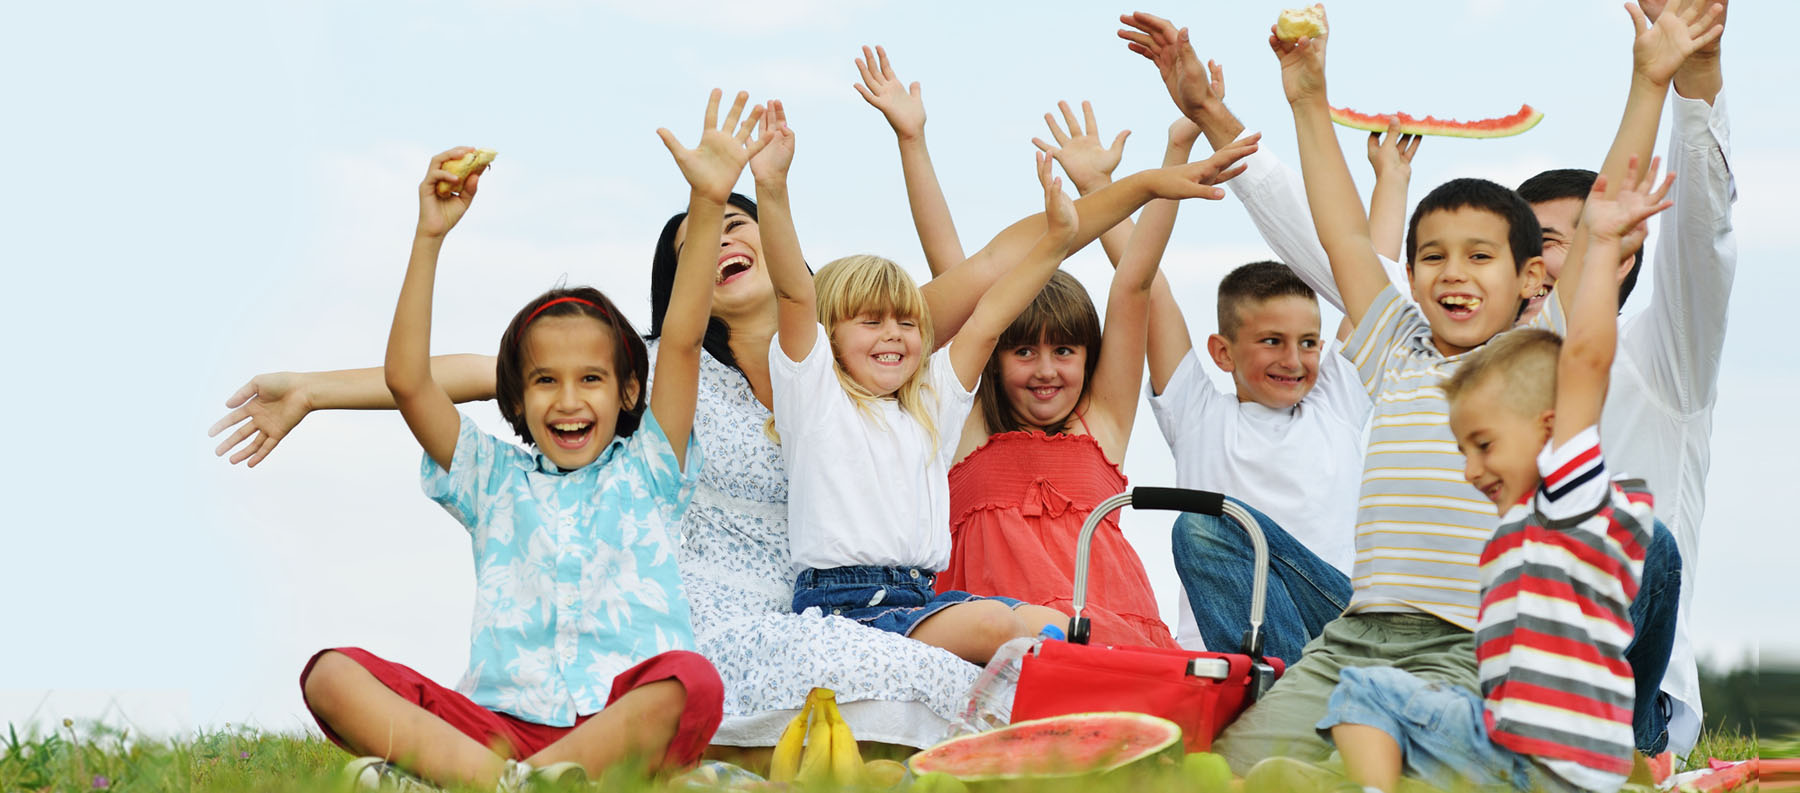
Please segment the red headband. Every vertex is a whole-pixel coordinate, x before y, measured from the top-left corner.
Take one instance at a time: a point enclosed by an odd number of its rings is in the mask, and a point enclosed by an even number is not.
[[[586,299],[572,296],[565,296],[544,303],[531,313],[519,327],[517,332],[519,337],[517,341],[522,342],[523,333],[539,314],[555,304],[572,302],[587,306],[595,310],[608,320],[617,336],[619,330],[616,325],[611,323],[611,314],[604,308]],[[628,364],[635,365],[635,357],[629,344],[624,344]]]

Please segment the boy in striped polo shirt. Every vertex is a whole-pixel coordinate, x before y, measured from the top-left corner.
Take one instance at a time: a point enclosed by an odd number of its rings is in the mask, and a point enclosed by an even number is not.
[[[1456,444],[1467,459],[1463,476],[1505,514],[1480,556],[1481,602],[1474,641],[1482,695],[1393,667],[1345,667],[1318,729],[1330,732],[1352,781],[1367,788],[1393,792],[1403,771],[1446,790],[1464,783],[1550,790],[1615,791],[1632,769],[1634,682],[1623,652],[1634,636],[1629,614],[1652,531],[1651,498],[1640,480],[1609,480],[1600,448],[1598,425],[1615,348],[1617,291],[1611,265],[1619,260],[1620,237],[1667,206],[1668,181],[1656,190],[1654,172],[1638,183],[1634,157],[1621,187],[1607,192],[1602,176],[1589,197],[1579,225],[1589,234],[1565,343],[1546,330],[1507,332],[1471,355],[1443,385]]]

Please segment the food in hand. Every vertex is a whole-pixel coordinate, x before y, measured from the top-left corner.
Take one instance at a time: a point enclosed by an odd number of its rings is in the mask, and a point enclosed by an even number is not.
[[[1398,119],[1398,130],[1400,134],[1445,136],[1471,138],[1495,138],[1517,135],[1530,129],[1543,119],[1543,114],[1527,104],[1509,116],[1464,122],[1427,116],[1421,119],[1402,113],[1383,115],[1366,114],[1344,108],[1331,107],[1332,120],[1341,125],[1370,132],[1385,132],[1389,127],[1389,118]]]
[[[1327,29],[1323,10],[1317,6],[1309,6],[1298,9],[1286,9],[1280,12],[1276,25],[1276,36],[1283,41],[1295,41],[1303,37],[1313,38],[1325,35]]]
[[[455,184],[460,186],[467,176],[485,169],[494,159],[497,153],[495,150],[478,149],[457,160],[446,162],[442,167],[457,179]],[[456,190],[452,183],[440,181],[435,187],[438,197],[446,197]]]

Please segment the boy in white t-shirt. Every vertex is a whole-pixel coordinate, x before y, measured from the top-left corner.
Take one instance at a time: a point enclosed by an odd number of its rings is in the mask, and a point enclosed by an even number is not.
[[[1208,337],[1205,348],[1215,364],[1234,377],[1235,394],[1220,390],[1209,381],[1170,291],[1155,289],[1151,301],[1149,351],[1151,408],[1175,457],[1178,486],[1221,492],[1252,509],[1267,537],[1271,562],[1264,626],[1265,654],[1293,663],[1304,645],[1343,610],[1351,597],[1352,535],[1343,529],[1357,509],[1363,432],[1372,404],[1352,365],[1340,355],[1322,355],[1321,315],[1314,292],[1285,265],[1260,261],[1236,268],[1221,281],[1218,293],[1219,332]],[[1212,516],[1185,513],[1173,526],[1173,553],[1184,591],[1178,642],[1189,649],[1238,650],[1248,622],[1253,569],[1250,541],[1234,522]]]

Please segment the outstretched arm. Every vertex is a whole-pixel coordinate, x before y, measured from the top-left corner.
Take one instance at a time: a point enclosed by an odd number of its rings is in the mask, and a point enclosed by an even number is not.
[[[432,375],[429,352],[432,300],[436,267],[444,238],[466,212],[478,189],[480,171],[461,179],[443,168],[446,162],[471,152],[469,147],[458,147],[434,156],[418,189],[420,209],[413,245],[391,329],[384,367],[384,380],[409,428],[424,450],[440,468],[450,469],[462,420],[448,394]],[[438,195],[439,182],[462,188]]]
[[[724,208],[745,165],[771,142],[767,134],[750,139],[765,115],[763,106],[757,105],[739,125],[749,94],[740,91],[722,122],[717,118],[722,92],[716,88],[710,93],[700,140],[694,149],[684,148],[666,127],[656,130],[690,185],[688,232],[679,255],[669,306],[663,323],[649,407],[671,446],[678,464],[684,467],[697,399],[698,373],[703,341],[710,314],[714,280],[717,271]]]
[[[1348,318],[1357,325],[1377,296],[1389,282],[1371,238],[1369,223],[1332,127],[1326,95],[1325,50],[1329,35],[1286,42],[1271,33],[1268,42],[1280,61],[1283,86],[1293,112],[1307,198],[1319,240],[1325,250]]]
[[[873,52],[865,45],[862,58],[854,60],[862,80],[854,86],[866,101],[883,113],[896,135],[910,208],[928,266],[934,278],[965,259],[947,202],[932,164],[924,133],[926,115],[919,82],[904,84],[893,71],[884,48],[877,46]]]
[[[1044,117],[1055,145],[1038,138],[1032,138],[1033,144],[1053,157],[1062,168],[1080,196],[1086,196],[1112,183],[1112,174],[1122,159],[1124,141],[1131,135],[1129,130],[1120,131],[1110,147],[1103,144],[1091,103],[1083,100],[1082,109],[1086,124],[1085,131],[1066,101],[1059,101],[1058,107],[1067,126],[1066,132],[1049,112]],[[1133,224],[1129,217],[1100,235],[1100,242],[1108,258],[1116,267],[1130,239]]]
[[[1400,135],[1396,121],[1391,121],[1386,134],[1370,133],[1368,140],[1368,155],[1376,178],[1370,201],[1368,221],[1376,252],[1390,260],[1399,260],[1402,254],[1406,221],[1406,202],[1411,173],[1411,162],[1422,139],[1417,135]]]
[[[1572,293],[1564,344],[1558,360],[1553,431],[1553,444],[1559,447],[1580,432],[1598,422],[1605,399],[1617,339],[1618,285],[1611,268],[1621,259],[1621,239],[1652,216],[1673,205],[1664,199],[1673,181],[1673,173],[1658,186],[1656,161],[1640,176],[1636,157],[1629,158],[1620,186],[1611,188],[1605,174],[1597,178],[1585,204],[1580,223],[1588,232],[1587,262],[1577,283],[1566,279],[1558,286]]]
[[[792,361],[802,361],[814,346],[818,324],[814,283],[803,256],[790,206],[787,177],[797,139],[786,123],[785,111],[780,102],[770,102],[770,112],[764,123],[769,127],[763,135],[772,142],[752,164],[758,202],[758,223],[764,254],[777,298],[779,342],[783,353]]]
[[[1617,133],[1600,172],[1616,183],[1625,177],[1626,164],[1634,159],[1640,162],[1649,160],[1671,80],[1691,55],[1701,47],[1716,41],[1724,32],[1720,20],[1724,6],[1702,0],[1671,0],[1653,24],[1637,5],[1629,3],[1625,6],[1634,24],[1633,73],[1626,105]],[[1578,227],[1559,280],[1579,281],[1580,270],[1589,259],[1584,254],[1587,243],[1585,231]],[[1572,310],[1572,296],[1565,290],[1553,290],[1565,314]],[[1618,264],[1617,259],[1606,269],[1613,274]]]
[[[360,369],[313,372],[274,372],[257,375],[230,396],[226,402],[228,413],[208,429],[208,437],[215,437],[228,428],[237,427],[215,450],[216,457],[235,449],[228,461],[233,465],[247,460],[249,467],[256,467],[311,411],[341,409],[396,409],[394,398],[385,383],[383,366]],[[456,403],[492,399],[494,395],[495,358],[477,354],[454,354],[431,357],[431,375]]]

